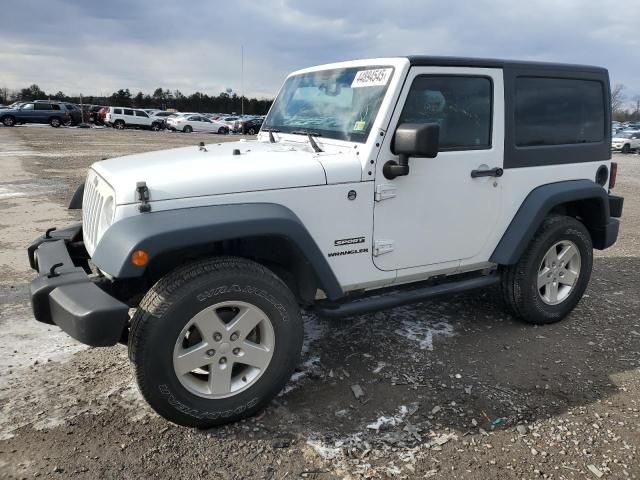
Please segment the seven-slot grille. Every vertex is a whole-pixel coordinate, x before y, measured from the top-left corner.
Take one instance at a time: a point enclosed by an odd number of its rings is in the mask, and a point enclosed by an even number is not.
[[[104,202],[108,195],[105,191],[108,187],[94,171],[89,171],[85,185],[82,209],[83,233],[85,246],[89,254],[93,254],[96,245],[99,239],[98,234],[100,215]]]

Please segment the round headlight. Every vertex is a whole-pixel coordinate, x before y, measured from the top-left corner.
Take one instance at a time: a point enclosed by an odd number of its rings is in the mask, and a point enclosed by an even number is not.
[[[115,205],[113,196],[108,196],[104,202],[102,210],[100,213],[98,232],[98,238],[102,236],[102,235],[106,230],[112,224],[114,216],[115,209]]]

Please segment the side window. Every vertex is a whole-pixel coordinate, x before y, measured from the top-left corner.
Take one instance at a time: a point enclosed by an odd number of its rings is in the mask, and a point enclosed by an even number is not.
[[[122,109],[118,108],[114,109],[114,114],[119,115],[123,114],[122,113]]]
[[[61,108],[59,104],[51,104],[51,109],[54,110],[59,110],[57,111],[61,110]]]
[[[436,123],[440,125],[440,151],[491,148],[492,107],[492,81],[485,77],[426,75],[416,77],[412,84],[400,118],[399,123]]]
[[[200,118],[197,116],[190,116],[188,119],[188,121],[200,121]]]
[[[149,118],[148,114],[142,111],[136,111],[136,116],[140,117]]]
[[[41,103],[36,103],[35,106],[35,110],[41,111],[46,110],[51,110],[52,108],[51,104]]]
[[[515,130],[516,146],[522,147],[533,146],[577,144],[599,142],[605,139],[605,114],[604,91],[602,83],[598,81],[556,78],[520,77],[516,81]]]
[[[25,104],[20,107],[22,111],[23,110],[34,110],[34,104],[32,103],[29,103]]]
[[[123,112],[124,110],[124,115],[132,116],[134,115],[133,110],[129,109],[124,109]]]
[[[77,108],[73,105],[71,104],[67,104],[65,105],[68,110],[74,110]]]

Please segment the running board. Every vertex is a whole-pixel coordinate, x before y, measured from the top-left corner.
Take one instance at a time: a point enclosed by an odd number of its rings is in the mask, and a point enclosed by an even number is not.
[[[325,317],[334,318],[355,315],[392,308],[403,305],[417,302],[441,295],[458,293],[474,289],[488,287],[499,283],[501,277],[497,274],[457,281],[409,290],[398,290],[385,294],[376,294],[372,292],[371,296],[362,298],[345,303],[319,307],[314,312]]]

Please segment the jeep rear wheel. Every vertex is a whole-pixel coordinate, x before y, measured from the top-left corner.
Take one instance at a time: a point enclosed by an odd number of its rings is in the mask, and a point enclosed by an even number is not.
[[[3,125],[7,127],[11,127],[15,125],[15,118],[11,116],[6,116],[2,118],[2,121]]]
[[[562,319],[572,311],[582,297],[590,279],[593,259],[593,249],[590,234],[584,225],[574,218],[557,215],[547,217],[517,264],[502,268],[502,293],[505,301],[515,315],[530,323],[539,324],[553,323]]]
[[[183,132],[185,133],[189,133],[193,132],[193,128],[189,125],[187,125],[183,128]]]
[[[147,293],[133,318],[129,340],[129,353],[142,394],[155,411],[167,419],[181,425],[204,428],[235,421],[252,414],[264,407],[284,386],[297,364],[302,346],[302,321],[298,305],[293,295],[281,280],[270,271],[257,263],[240,258],[223,257],[195,263],[179,268],[163,278]]]
[[[53,127],[55,128],[59,128],[62,124],[62,123],[61,119],[57,117],[54,117],[49,120],[49,124]]]
[[[114,123],[114,128],[116,129],[123,130],[125,127],[125,122],[121,120],[116,120]]]

